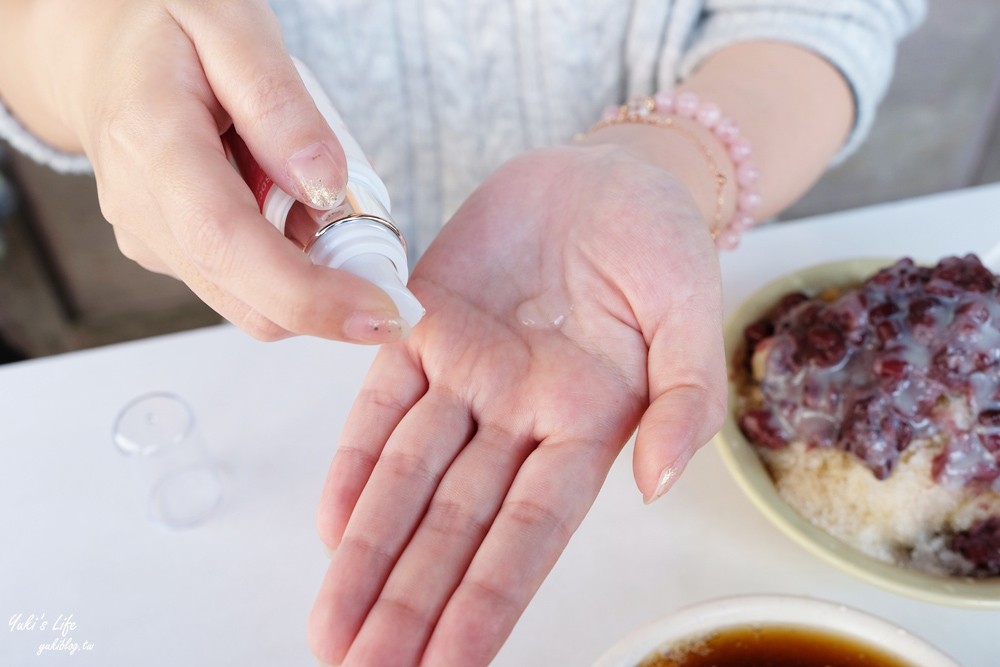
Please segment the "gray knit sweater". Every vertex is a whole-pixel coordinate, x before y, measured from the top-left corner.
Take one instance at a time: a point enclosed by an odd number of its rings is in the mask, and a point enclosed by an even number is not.
[[[338,0],[270,0],[283,26],[289,50],[313,69],[390,189],[396,220],[403,226],[412,250],[422,253],[444,221],[483,179],[503,161],[527,149],[566,141],[598,119],[604,106],[674,86],[712,52],[734,42],[757,39],[778,39],[813,49],[840,69],[852,86],[856,105],[856,125],[839,158],[849,154],[866,135],[892,73],[896,42],[923,19],[926,0]],[[61,154],[41,143],[0,106],[0,135],[35,159],[65,172],[90,169],[86,157]]]

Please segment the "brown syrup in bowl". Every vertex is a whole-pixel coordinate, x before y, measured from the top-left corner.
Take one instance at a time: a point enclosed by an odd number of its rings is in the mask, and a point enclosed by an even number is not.
[[[757,627],[737,627],[724,629],[648,657],[636,667],[919,667],[892,655],[884,650],[853,638],[816,629],[765,625]]]

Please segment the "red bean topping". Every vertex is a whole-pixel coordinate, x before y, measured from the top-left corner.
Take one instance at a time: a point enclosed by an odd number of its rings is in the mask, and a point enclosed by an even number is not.
[[[880,479],[890,476],[902,452],[915,440],[943,435],[948,445],[934,465],[934,476],[944,483],[964,485],[992,484],[1000,489],[1000,281],[972,255],[945,258],[932,268],[918,267],[908,258],[882,269],[855,289],[843,291],[832,303],[797,291],[784,296],[768,315],[746,329],[745,338],[750,351],[766,346],[767,361],[760,387],[765,407],[745,412],[739,422],[748,438],[762,447],[779,448],[791,441],[803,441],[814,447],[837,447],[856,455]]]

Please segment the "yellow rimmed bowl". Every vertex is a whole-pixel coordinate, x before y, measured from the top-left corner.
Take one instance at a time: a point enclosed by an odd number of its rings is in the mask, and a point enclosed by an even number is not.
[[[782,499],[762,461],[737,424],[737,387],[732,380],[729,384],[730,411],[722,429],[715,438],[715,444],[725,464],[738,484],[757,508],[774,524],[793,540],[810,552],[860,579],[888,590],[927,602],[979,609],[1000,609],[1000,578],[982,579],[937,576],[891,564],[867,555],[812,524]],[[798,291],[814,293],[828,287],[857,285],[880,268],[893,264],[896,259],[866,258],[831,262],[800,270],[773,281],[753,294],[727,320],[724,331],[727,360],[731,364],[742,342],[744,328],[766,314],[787,292]]]

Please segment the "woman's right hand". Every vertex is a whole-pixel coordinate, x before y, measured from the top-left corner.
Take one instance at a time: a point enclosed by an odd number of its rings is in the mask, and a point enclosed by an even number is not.
[[[266,172],[282,188],[317,208],[330,208],[343,195],[347,166],[340,144],[312,102],[284,46],[277,21],[264,0],[157,0],[143,1],[13,0],[0,6],[0,23],[8,29],[0,50],[0,95],[16,117],[47,143],[69,152],[85,152],[94,168],[102,212],[113,225],[121,252],[146,268],[180,278],[212,308],[257,338],[274,339],[296,333],[357,342],[383,343],[403,334],[397,310],[387,295],[373,285],[350,274],[316,266],[262,217],[249,189],[227,160],[219,136],[233,124]]]

